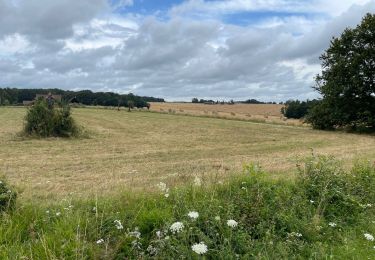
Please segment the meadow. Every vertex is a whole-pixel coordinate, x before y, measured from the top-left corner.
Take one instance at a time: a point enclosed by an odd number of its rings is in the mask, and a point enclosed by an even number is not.
[[[29,138],[18,134],[22,129],[26,108],[0,107],[0,172],[2,176],[0,186],[8,194],[16,192],[18,196],[16,206],[0,214],[0,259],[211,259],[371,259],[375,257],[374,235],[375,231],[375,194],[373,188],[375,184],[375,136],[313,130],[309,128],[248,121],[140,111],[127,112],[114,109],[76,108],[72,110],[74,119],[85,129],[86,134],[79,138]]]
[[[264,123],[274,123],[295,126],[300,126],[304,125],[302,120],[292,119],[288,119],[283,116],[280,109],[285,105],[277,104],[208,104],[194,103],[172,102],[151,102],[151,111],[167,113],[191,115],[197,116],[210,117],[229,119],[234,119]]]
[[[26,108],[0,108],[0,173],[21,190],[20,196],[22,200],[53,200],[62,198],[74,192],[77,197],[89,197],[96,194],[100,196],[124,190],[151,191],[157,182],[163,181],[176,185],[181,184],[196,177],[224,179],[241,171],[244,164],[252,162],[258,163],[276,178],[293,178],[293,171],[298,161],[312,153],[333,155],[350,167],[356,159],[375,159],[375,136],[318,131],[303,127],[297,127],[240,121],[145,112],[129,112],[106,109],[84,108],[73,109],[74,118],[89,132],[89,138],[69,139],[59,138],[37,139],[24,139],[17,136],[23,126],[23,118],[26,112]]]

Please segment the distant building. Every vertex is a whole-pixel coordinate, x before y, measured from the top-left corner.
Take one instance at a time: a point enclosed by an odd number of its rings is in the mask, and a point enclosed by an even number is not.
[[[62,95],[58,95],[42,94],[36,94],[35,100],[36,100],[41,97],[45,98],[46,99],[50,96],[52,96],[53,99],[58,102],[61,102],[62,98]]]
[[[36,94],[34,100],[30,101],[24,100],[23,103],[24,106],[29,106],[34,104],[35,100],[37,100],[39,98],[43,98],[47,100],[52,100],[57,102],[61,102],[62,98],[62,95],[53,95],[49,93],[50,94]]]
[[[33,101],[23,101],[23,105],[25,106],[29,106],[33,104],[35,102]]]

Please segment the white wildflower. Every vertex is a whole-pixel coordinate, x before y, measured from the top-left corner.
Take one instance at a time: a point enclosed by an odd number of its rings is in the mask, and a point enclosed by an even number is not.
[[[165,196],[163,197],[168,198],[169,197],[169,193],[167,193],[163,195]]]
[[[370,241],[374,241],[374,236],[368,233],[367,233],[363,235],[365,236],[365,238]]]
[[[289,233],[288,236],[295,237],[302,237],[302,234],[297,232],[291,232],[293,233]]]
[[[150,244],[147,248],[147,252],[151,255],[157,255],[158,251],[159,250],[151,245]]]
[[[96,212],[97,210],[96,206],[95,208],[94,206],[92,209],[93,212]]]
[[[313,204],[316,202],[312,200],[311,201],[310,199],[310,203]]]
[[[338,225],[336,223],[332,222],[331,221],[328,225],[331,227],[336,227]]]
[[[61,214],[61,212],[56,212],[56,216],[60,216]]]
[[[221,219],[220,216],[215,216],[215,220],[218,221],[222,220]]]
[[[169,240],[170,238],[171,237],[167,236],[166,235],[165,240]]]
[[[121,220],[114,220],[115,225],[118,230],[119,230],[123,229],[123,226],[121,222],[119,221]]]
[[[201,179],[199,177],[195,177],[194,181],[194,185],[197,186],[201,186],[202,184]]]
[[[169,188],[168,188],[166,183],[162,182],[161,181],[158,185],[157,183],[157,187],[163,192],[167,193],[169,192]]]
[[[177,233],[181,232],[184,227],[184,224],[181,222],[176,222],[172,224],[170,228],[170,229],[172,233]]]
[[[156,234],[159,239],[163,236],[163,233],[160,231],[156,231]]]
[[[227,221],[227,225],[232,228],[233,228],[237,227],[238,223],[238,222],[232,219]]]
[[[104,240],[102,239],[100,239],[95,242],[98,244],[100,244],[104,242]]]
[[[199,213],[195,211],[192,211],[188,213],[188,216],[192,219],[194,220],[198,218],[199,217]]]
[[[202,242],[198,243],[200,244],[195,244],[191,247],[194,252],[200,255],[202,255],[206,253],[207,253],[208,250],[207,245],[206,245]]]
[[[141,237],[141,233],[139,231],[137,227],[136,227],[134,231],[133,232],[129,232],[129,234],[127,235],[134,237],[138,239]]]
[[[49,214],[51,212],[48,210],[46,210],[46,214]]]

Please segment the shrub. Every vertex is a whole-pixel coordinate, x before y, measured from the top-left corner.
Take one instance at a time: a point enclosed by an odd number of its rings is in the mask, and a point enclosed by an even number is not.
[[[25,118],[26,124],[25,122],[24,132],[29,135],[32,135],[42,137],[48,137],[52,136],[59,137],[66,137],[75,136],[79,134],[79,129],[71,116],[70,109],[69,105],[64,105],[59,108],[54,107],[56,106],[49,107],[46,100],[42,98],[37,100],[33,106],[29,109]]]
[[[313,109],[319,102],[318,100],[314,100],[310,101],[311,100],[304,101],[294,100],[290,100],[285,103],[285,107],[281,108],[281,112],[285,117],[289,118],[300,119],[305,117],[311,109]]]
[[[0,180],[0,213],[8,210],[13,208],[15,206],[17,195],[17,193],[10,188],[5,182]]]

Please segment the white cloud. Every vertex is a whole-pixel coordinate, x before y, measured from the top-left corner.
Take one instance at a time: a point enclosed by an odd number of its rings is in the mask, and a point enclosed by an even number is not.
[[[0,76],[2,86],[35,87],[56,87],[68,89],[87,89],[125,93],[131,91],[137,94],[159,96],[175,100],[189,99],[194,96],[217,99],[228,98],[241,99],[254,98],[276,101],[292,98],[311,98],[317,96],[312,88],[314,77],[320,68],[318,57],[328,47],[331,37],[339,34],[348,26],[356,26],[366,12],[375,12],[375,2],[355,1],[358,5],[352,6],[354,1],[334,1],[311,0],[308,5],[296,0],[272,1],[189,1],[170,10],[172,16],[166,19],[151,16],[145,17],[135,14],[112,14],[113,8],[104,0],[61,1],[33,0],[19,0],[17,5],[12,5],[12,1],[0,0]],[[238,12],[242,10],[273,10],[297,12],[305,12],[310,7],[327,15],[309,17],[296,15],[290,16],[271,16],[247,25],[228,24],[219,17],[223,14]],[[193,18],[195,10],[203,15],[198,19]],[[126,5],[132,2],[122,2]]]

